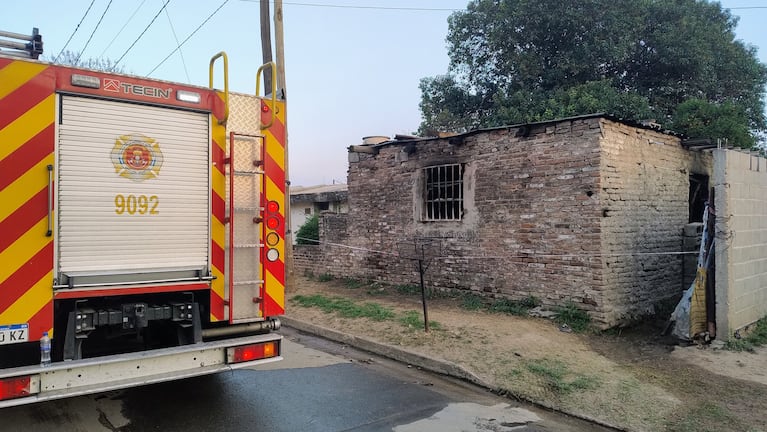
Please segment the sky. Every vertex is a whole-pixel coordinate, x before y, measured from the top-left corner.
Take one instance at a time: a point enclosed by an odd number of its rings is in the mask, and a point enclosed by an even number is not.
[[[346,182],[348,146],[361,143],[363,136],[409,134],[416,131],[421,120],[419,108],[421,78],[444,74],[448,71],[447,20],[452,11],[464,9],[469,0],[283,0],[290,181],[295,187]],[[130,74],[203,86],[208,85],[208,65],[211,57],[221,50],[228,53],[230,91],[254,94],[255,74],[262,62],[258,0],[37,0],[32,8],[28,0],[2,0],[0,30],[28,34],[37,26],[43,38],[45,58],[53,58],[63,49],[79,52],[86,58],[103,57],[118,61]],[[767,18],[767,2],[763,0],[722,0],[722,5],[740,18],[736,33],[738,39],[757,47],[760,60],[767,64],[767,32],[762,31]]]

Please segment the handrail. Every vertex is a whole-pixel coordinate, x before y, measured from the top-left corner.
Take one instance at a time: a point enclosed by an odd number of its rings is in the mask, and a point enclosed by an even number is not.
[[[47,165],[48,179],[48,185],[47,208],[48,212],[46,237],[51,237],[53,232],[52,214],[53,210],[53,199],[54,201],[53,192],[53,182],[54,184],[53,175],[53,165]]]
[[[277,92],[275,87],[276,79],[276,64],[273,62],[267,62],[258,68],[257,72],[256,83],[256,96],[260,96],[260,91],[261,77],[266,67],[270,67],[271,71],[272,82],[271,101],[271,107],[267,102],[267,105],[270,109],[271,115],[268,123],[260,126],[261,130],[267,129],[272,126],[276,113],[275,114],[276,98]]]
[[[212,57],[210,61],[209,70],[209,88],[213,89],[214,81],[214,75],[213,71],[215,61],[219,58],[223,58],[224,74],[224,93],[225,111],[224,118],[219,120],[219,124],[225,124],[228,119],[229,115],[229,97],[228,74],[228,58],[227,54],[223,50]]]

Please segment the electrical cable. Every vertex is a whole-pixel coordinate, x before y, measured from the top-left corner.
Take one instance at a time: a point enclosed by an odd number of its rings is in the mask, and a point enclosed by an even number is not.
[[[111,5],[113,0],[109,0],[109,2],[106,7],[95,27],[85,44],[78,54],[75,60],[75,64],[77,64],[83,53],[87,48],[95,33],[99,27],[104,17],[109,9]]]
[[[190,35],[185,38],[183,42],[167,56],[145,76],[150,77],[153,72],[163,64],[177,51],[198,31],[230,0],[224,0],[224,2],[205,19]]]
[[[149,28],[155,21],[159,15],[167,6],[170,0],[166,0],[162,7],[152,19],[150,22],[136,39],[120,57],[115,63],[112,68],[113,71],[120,62],[143,36]]]
[[[180,48],[180,44],[176,33],[170,16],[167,7],[165,13],[168,19],[171,30],[177,45],[182,63],[185,73],[187,79],[187,83],[191,84],[191,81],[185,61],[182,50]]]
[[[52,63],[56,63],[78,30],[80,26],[84,20],[87,16],[92,7],[96,0],[92,0],[90,4],[85,13],[79,22],[62,49],[56,57]]]
[[[109,43],[99,56],[102,57],[120,35],[141,8],[146,1],[147,0],[143,0],[139,5],[134,11],[125,23],[118,32]]]
[[[429,8],[407,7],[372,6],[347,5],[327,4],[308,3],[288,2],[283,2],[283,5],[318,7],[349,9],[359,9],[382,10],[420,11],[444,11],[451,12],[464,10],[465,9],[445,8]],[[253,2],[260,2],[260,0],[242,0],[240,1]]]

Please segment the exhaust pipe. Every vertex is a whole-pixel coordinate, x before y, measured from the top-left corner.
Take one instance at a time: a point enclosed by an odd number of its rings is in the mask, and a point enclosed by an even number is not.
[[[216,328],[204,329],[202,331],[203,338],[207,338],[224,336],[228,336],[240,334],[254,333],[277,330],[282,326],[278,318],[271,318],[264,321]]]

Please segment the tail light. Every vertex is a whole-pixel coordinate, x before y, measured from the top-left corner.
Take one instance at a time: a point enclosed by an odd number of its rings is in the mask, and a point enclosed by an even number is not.
[[[279,346],[278,342],[269,342],[259,344],[245,345],[236,347],[228,348],[226,352],[227,354],[227,363],[232,364],[252,361],[265,359],[278,356],[279,354]]]
[[[22,377],[0,378],[0,400],[5,400],[19,398],[28,396],[38,392],[38,384],[39,382],[36,376],[20,376]]]

